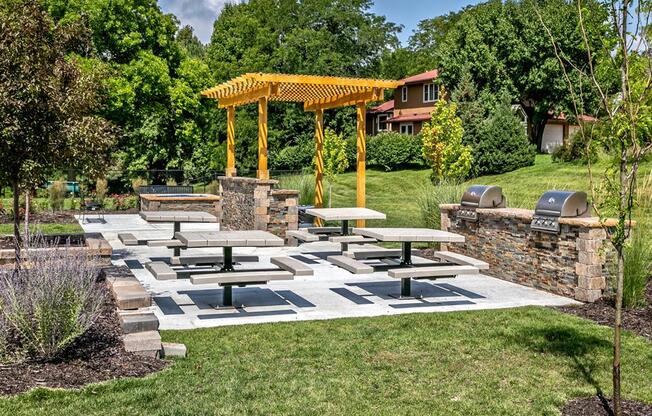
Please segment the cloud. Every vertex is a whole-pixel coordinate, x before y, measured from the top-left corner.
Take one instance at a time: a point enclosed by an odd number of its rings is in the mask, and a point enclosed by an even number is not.
[[[229,0],[159,0],[159,5],[164,12],[171,13],[177,16],[182,26],[187,25],[192,26],[197,37],[204,43],[208,43],[212,34],[213,24],[226,3],[232,3],[235,1]]]

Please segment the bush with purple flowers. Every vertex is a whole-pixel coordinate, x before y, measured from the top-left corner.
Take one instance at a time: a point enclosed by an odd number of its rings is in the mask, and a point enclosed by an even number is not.
[[[98,317],[107,294],[104,285],[98,282],[99,268],[97,259],[69,245],[55,248],[54,244],[41,241],[29,251],[20,268],[0,270],[0,361],[18,361],[24,359],[52,359],[90,328]]]

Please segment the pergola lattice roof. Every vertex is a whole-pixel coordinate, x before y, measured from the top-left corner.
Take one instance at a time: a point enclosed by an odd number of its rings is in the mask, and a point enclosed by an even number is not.
[[[201,92],[204,96],[218,100],[220,108],[243,105],[255,102],[264,97],[271,101],[303,102],[305,110],[310,111],[353,105],[359,102],[379,101],[383,98],[384,89],[394,89],[401,85],[400,81],[381,80],[357,78],[305,75],[274,74],[262,73],[247,73]]]

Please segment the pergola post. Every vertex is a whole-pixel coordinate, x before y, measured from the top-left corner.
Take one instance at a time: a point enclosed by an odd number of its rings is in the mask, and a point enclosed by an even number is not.
[[[235,159],[235,106],[228,106],[227,109],[227,163],[225,173],[226,177],[231,177],[236,176]]]
[[[356,193],[357,207],[365,207],[365,195],[366,191],[365,186],[365,173],[366,145],[366,139],[365,135],[366,125],[366,106],[364,100],[356,103],[357,125],[357,136],[356,140],[357,146],[357,157],[356,174],[357,182]],[[365,227],[365,220],[357,220],[356,225],[358,227]]]
[[[316,167],[315,176],[315,196],[314,205],[319,208],[323,207],[323,195],[324,197],[323,180],[324,167],[323,154],[324,133],[323,124],[323,114],[324,110],[320,108],[315,110],[315,163]],[[324,222],[320,219],[315,217],[315,224],[318,226],[322,226]]]
[[[267,97],[260,97],[258,100],[258,155],[258,165],[257,178],[260,179],[265,180],[269,179],[269,174],[267,162],[268,152],[268,138],[267,113],[268,101]]]

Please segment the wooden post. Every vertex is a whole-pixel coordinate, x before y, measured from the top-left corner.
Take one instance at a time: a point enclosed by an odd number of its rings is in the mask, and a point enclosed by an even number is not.
[[[315,179],[315,196],[314,205],[319,208],[323,207],[323,195],[324,197],[323,180],[324,167],[323,154],[324,133],[323,124],[323,109],[319,108],[315,112],[315,142],[316,146],[315,151],[315,162],[316,166]],[[323,226],[323,222],[320,218],[315,218],[315,226]]]
[[[265,180],[269,179],[269,174],[267,162],[268,152],[267,144],[268,146],[267,133],[268,135],[267,117],[267,97],[261,97],[258,101],[258,111],[259,115],[258,124],[258,165],[257,178],[260,179]]]
[[[357,176],[357,194],[356,192],[357,207],[365,207],[365,196],[366,192],[365,185],[365,170],[366,148],[366,139],[365,135],[366,123],[366,107],[364,101],[361,101],[356,104],[357,122],[357,164],[356,168]],[[365,220],[357,220],[356,225],[358,227],[365,227]]]
[[[228,106],[227,109],[227,164],[225,172],[226,176],[229,177],[236,176],[235,159],[235,106]]]

